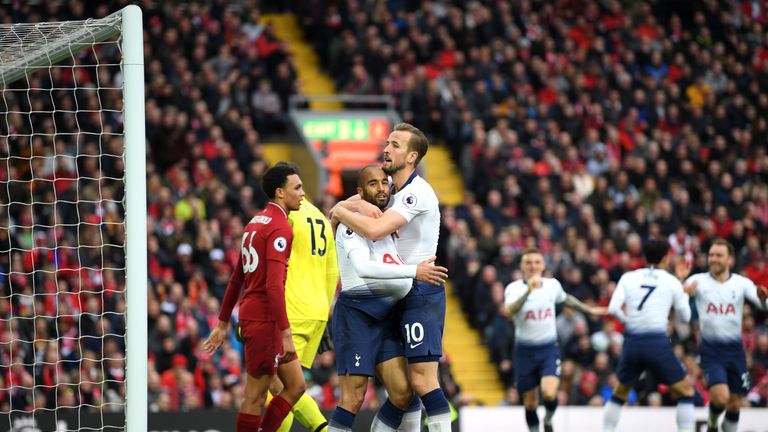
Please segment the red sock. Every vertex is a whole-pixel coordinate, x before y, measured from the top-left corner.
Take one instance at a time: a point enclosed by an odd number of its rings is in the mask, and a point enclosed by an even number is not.
[[[268,405],[261,424],[260,432],[276,432],[287,415],[290,411],[292,407],[285,399],[278,395],[274,397]]]
[[[249,414],[241,412],[238,412],[236,422],[236,432],[258,432],[261,422],[261,417],[257,415]]]

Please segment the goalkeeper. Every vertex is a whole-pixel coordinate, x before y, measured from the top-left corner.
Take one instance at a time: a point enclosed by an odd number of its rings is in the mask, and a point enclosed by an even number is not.
[[[320,210],[304,198],[301,203],[300,210],[289,212],[289,219],[294,235],[286,282],[286,308],[296,352],[302,366],[310,369],[319,347],[322,352],[331,349],[330,340],[326,328],[331,304],[337,288],[338,280],[338,272],[334,234],[330,223]],[[319,432],[327,429],[327,422],[312,397],[304,393],[283,422],[277,432],[288,432],[291,428],[294,417],[310,432]],[[271,385],[268,400],[282,388],[282,384],[276,376]]]

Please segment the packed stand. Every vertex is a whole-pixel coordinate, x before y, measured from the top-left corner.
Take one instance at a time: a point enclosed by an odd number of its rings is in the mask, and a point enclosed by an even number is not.
[[[149,411],[154,412],[209,408],[238,409],[245,388],[242,344],[232,336],[213,357],[203,352],[201,343],[213,328],[232,268],[237,262],[242,228],[268,202],[259,185],[266,167],[260,137],[285,132],[287,99],[299,89],[293,60],[253,2],[231,5],[224,1],[171,4],[144,3],[147,159],[148,229]],[[123,193],[122,141],[102,134],[101,147],[95,138],[78,145],[64,137],[54,151],[41,140],[30,141],[23,136],[0,149],[0,177],[12,187],[1,189],[0,216],[16,229],[0,229],[0,364],[12,366],[0,368],[0,410],[86,406],[82,410],[121,410],[124,402],[124,318],[124,271],[103,270],[76,272],[71,268],[124,268]],[[45,5],[16,4],[0,11],[0,22],[35,22],[102,17],[128,4],[120,1],[90,7],[86,2],[72,1],[63,6],[51,1]],[[307,375],[308,391],[323,409],[334,409],[339,397],[334,352],[321,354]],[[54,94],[53,105],[48,92],[28,93],[33,110],[99,105],[93,90],[76,95]],[[32,130],[53,134],[54,122],[68,121],[67,127],[75,128],[75,116],[65,115],[48,120],[34,117],[30,126],[8,132],[27,134]],[[81,128],[106,133],[123,129],[118,115],[102,126],[84,114],[76,116]],[[33,177],[25,158],[34,155],[47,163],[33,166],[35,176],[43,178],[32,195],[22,186]],[[112,200],[103,208],[86,203],[76,207],[59,202],[55,217],[52,200],[76,200],[79,185],[81,200]],[[386,396],[381,387],[372,383],[364,407],[376,409]],[[120,84],[117,68],[97,76],[102,88]],[[28,112],[30,107],[25,98],[12,98],[6,93],[9,111]],[[78,243],[119,245],[77,254]],[[457,395],[458,389],[444,364],[440,380]],[[32,86],[50,88],[45,70],[33,76]],[[94,74],[78,76],[83,88],[97,82]],[[45,230],[55,222],[69,224],[62,230]],[[7,124],[25,124],[22,116],[11,117]],[[66,317],[30,319],[34,313]],[[84,177],[109,177],[95,185]],[[22,253],[34,246],[45,248],[44,252]],[[59,267],[58,278],[44,272]],[[65,75],[63,85],[73,85],[72,77]],[[29,209],[29,201],[48,204]],[[34,367],[35,361],[46,363],[45,367]]]
[[[694,272],[706,271],[706,255],[711,239],[723,236],[736,246],[736,270],[759,284],[768,284],[766,261],[768,214],[768,41],[766,10],[748,1],[666,2],[574,0],[544,1],[522,0],[510,2],[481,1],[385,2],[347,1],[302,16],[338,88],[351,94],[392,94],[402,117],[428,133],[433,141],[447,145],[462,174],[468,191],[462,206],[444,209],[441,257],[451,271],[452,285],[473,325],[483,334],[508,388],[508,404],[519,401],[512,382],[513,327],[502,307],[505,285],[518,277],[519,252],[535,245],[544,252],[549,273],[560,280],[567,292],[587,302],[606,305],[621,273],[644,266],[641,249],[644,238],[668,238],[673,253],[694,262]],[[614,373],[622,342],[621,324],[611,319],[600,321],[565,308],[557,319],[563,360],[560,404],[602,405],[617,380]],[[765,314],[745,304],[743,338],[754,388],[747,399],[754,406],[766,406],[768,343]],[[695,382],[698,405],[709,399],[697,361],[698,327],[674,325],[672,334],[676,350]],[[672,403],[668,390],[648,378],[643,381],[629,403],[652,405]]]
[[[445,209],[440,258],[451,270],[452,284],[474,326],[483,333],[509,389],[507,403],[519,403],[512,382],[512,325],[499,309],[506,283],[517,277],[518,252],[533,244],[545,251],[548,268],[572,295],[605,305],[620,273],[643,265],[639,245],[648,236],[668,237],[676,252],[693,258],[698,272],[704,270],[708,240],[723,235],[738,247],[737,268],[756,282],[768,284],[765,227],[768,222],[768,120],[768,43],[765,10],[752,9],[749,2],[706,3],[695,14],[637,2],[625,10],[618,1],[524,1],[514,2],[421,2],[419,12],[406,1],[331,3],[325,8],[296,9],[340,90],[360,94],[392,94],[403,117],[449,147],[469,189],[463,206]],[[149,238],[150,410],[155,411],[237,406],[243,391],[241,346],[232,338],[213,359],[202,352],[199,345],[214,324],[231,269],[236,262],[242,225],[267,202],[258,185],[266,166],[259,137],[284,128],[287,98],[298,89],[293,61],[269,26],[261,25],[254,1],[232,6],[221,0],[209,4],[144,4],[147,99]],[[563,354],[561,403],[598,404],[612,385],[622,330],[612,321],[597,321],[565,308],[557,319]],[[768,337],[765,332],[765,315],[750,309],[743,328],[754,388],[747,400],[764,407],[768,400]],[[74,19],[116,11],[125,1],[87,9],[85,3],[73,0],[62,7],[53,2],[40,6],[16,3],[0,12],[2,22]],[[74,351],[71,383],[84,373],[119,375],[123,340],[112,337],[98,356]],[[336,404],[333,352],[320,355],[311,373],[308,391],[326,408]],[[707,397],[696,362],[697,329],[674,327],[674,341],[695,380],[701,403]],[[63,321],[57,324],[43,323],[23,336],[1,331],[0,353],[8,356],[10,339],[30,340],[29,335],[78,335],[78,327]],[[59,405],[121,398],[118,386],[110,397],[81,384],[79,394],[60,385]],[[669,403],[667,391],[648,381],[634,397],[641,404]],[[109,290],[121,296],[125,282],[105,272],[114,287],[99,295],[106,306],[83,299],[81,308],[120,308],[121,301],[104,301]],[[60,280],[58,287],[42,279],[33,285],[64,293],[76,293],[79,281]],[[52,347],[15,346],[13,352],[54,358]],[[24,246],[30,237],[0,229],[0,242]],[[39,396],[1,394],[3,405],[23,406]],[[101,321],[92,330],[123,334],[116,324]],[[122,193],[116,184],[101,189],[119,201]],[[446,371],[445,378],[456,401],[461,393]],[[7,322],[12,305],[0,301],[0,316]],[[106,235],[110,243],[122,244],[121,232]],[[105,262],[120,265],[117,253],[104,256]],[[37,371],[19,369],[21,383]],[[7,254],[0,254],[0,265],[10,269]],[[372,408],[382,397],[368,391]],[[2,279],[4,297],[10,282]],[[81,154],[97,154],[86,146]],[[8,383],[9,370],[0,375]]]
[[[0,158],[0,219],[4,222],[0,233],[0,412],[50,409],[77,411],[81,403],[111,411],[122,411],[125,398],[125,242],[123,197],[122,120],[118,111],[93,114],[101,108],[119,110],[122,103],[120,94],[109,89],[119,69],[119,46],[105,43],[96,50],[87,49],[80,54],[77,61],[94,62],[97,50],[102,66],[98,78],[94,68],[59,68],[45,69],[3,89]],[[49,16],[74,20],[83,13],[83,4],[74,1],[68,11],[60,11],[54,3],[37,9],[25,4],[0,9],[0,22],[38,21]]]
[[[198,346],[213,324],[233,264],[237,262],[239,237],[244,223],[266,202],[258,183],[265,166],[259,136],[284,128],[284,106],[297,85],[291,60],[269,26],[259,25],[259,11],[250,3],[230,8],[221,0],[210,5],[144,3],[146,103],[148,153],[149,343],[149,398],[151,411],[186,410],[203,407],[237,408],[243,392],[241,349],[234,340],[217,359],[208,358]],[[100,106],[120,108],[120,93],[95,88],[119,86],[122,78],[118,67],[81,69],[73,74],[64,67],[33,73],[28,85],[44,91],[4,91],[3,135],[12,135],[1,149],[0,217],[9,223],[0,236],[0,411],[87,406],[83,410],[122,410],[124,405],[125,307],[122,138],[109,134],[122,132],[121,115],[68,114],[76,109],[99,111]],[[18,2],[0,10],[0,23],[75,20],[103,17],[129,4],[124,1],[94,4],[78,1],[37,4]],[[119,53],[103,46],[78,55],[80,59],[119,60]],[[53,86],[58,87],[80,87],[77,92],[45,91]],[[24,114],[58,108],[56,115]],[[78,129],[90,135],[66,135],[59,132]],[[58,132],[55,145],[46,138]],[[25,81],[8,88],[22,88]],[[30,132],[43,135],[29,139]]]

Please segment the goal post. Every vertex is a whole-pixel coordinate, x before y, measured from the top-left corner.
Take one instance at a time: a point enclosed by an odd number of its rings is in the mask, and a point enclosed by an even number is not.
[[[144,105],[144,47],[141,8],[132,5],[103,18],[80,21],[28,23],[0,25],[0,263],[0,430],[124,430],[147,431],[147,322],[146,161]]]
[[[126,235],[127,242],[126,253],[126,284],[127,320],[131,322],[126,327],[126,377],[130,374],[130,382],[126,378],[127,392],[126,423],[128,432],[147,431],[147,353],[148,347],[147,302],[146,165],[145,145],[144,66],[142,15],[139,6],[131,5],[123,9],[123,72],[125,77],[124,90],[124,125],[126,157]]]

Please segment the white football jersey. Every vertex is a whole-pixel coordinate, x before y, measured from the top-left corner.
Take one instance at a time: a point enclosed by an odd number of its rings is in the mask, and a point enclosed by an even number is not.
[[[355,233],[343,224],[339,224],[336,234],[337,257],[342,290],[349,295],[365,297],[389,297],[396,301],[403,298],[410,290],[415,272],[415,266],[407,266],[398,254],[393,236],[386,236],[383,240],[373,241],[365,238]],[[360,273],[363,268],[371,270],[368,275]]]
[[[555,342],[557,338],[555,311],[556,304],[564,302],[567,296],[559,281],[553,278],[542,278],[542,287],[533,290],[514,317],[516,342],[528,345],[542,345]],[[519,279],[509,284],[505,290],[505,305],[509,306],[522,297],[528,289],[525,280]]]
[[[397,249],[406,264],[417,264],[436,255],[440,226],[440,217],[439,202],[433,189],[426,180],[425,180],[415,172],[400,190],[391,197],[390,208],[406,219],[407,223],[397,231]]]
[[[670,309],[673,305],[679,320],[687,323],[690,319],[690,313],[689,298],[685,293],[680,282],[675,276],[664,270],[651,267],[627,272],[620,279],[610,301],[609,312],[623,321],[629,333],[667,333],[668,318]],[[622,309],[622,305],[626,305],[626,313]]]
[[[701,328],[701,335],[704,340],[715,342],[741,342],[742,311],[745,298],[762,309],[766,306],[761,303],[757,295],[756,285],[749,279],[737,274],[731,273],[729,278],[723,283],[718,282],[709,272],[694,274],[686,280],[686,284],[696,281],[697,285],[694,297]]]

